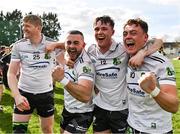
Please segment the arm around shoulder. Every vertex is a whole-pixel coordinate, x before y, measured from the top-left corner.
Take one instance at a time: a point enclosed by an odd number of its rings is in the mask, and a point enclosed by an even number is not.
[[[64,42],[52,42],[54,43],[47,44],[45,50],[47,53],[55,50],[56,49],[63,49],[64,51],[65,47]]]
[[[137,55],[135,55],[129,59],[129,65],[134,67],[138,67],[142,65],[144,61],[144,58],[149,55],[157,51],[163,46],[163,42],[162,39],[156,39],[156,38],[152,41],[148,41],[145,47],[139,50],[136,54]]]
[[[147,56],[157,51],[162,47],[163,47],[163,40],[159,38],[155,38],[152,40],[148,41],[147,46],[145,49],[143,49],[145,53],[145,56]]]

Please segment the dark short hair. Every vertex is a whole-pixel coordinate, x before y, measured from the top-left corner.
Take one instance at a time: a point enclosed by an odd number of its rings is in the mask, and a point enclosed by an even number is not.
[[[71,30],[67,32],[69,33],[67,34],[80,34],[83,38],[84,40],[84,36],[82,32],[78,30]]]
[[[114,21],[111,17],[107,15],[104,15],[96,18],[95,17],[94,25],[96,25],[98,21],[101,21],[102,24],[107,24],[108,22],[113,29],[115,24]]]
[[[30,15],[26,15],[23,19],[23,22],[28,22],[36,26],[42,26],[42,22],[41,18],[37,15],[28,14]]]
[[[147,32],[148,34],[148,26],[147,22],[146,22],[139,18],[135,18],[137,19],[130,19],[125,23],[124,28],[124,30],[127,25],[131,25],[135,24],[136,26],[140,26],[146,34]]]

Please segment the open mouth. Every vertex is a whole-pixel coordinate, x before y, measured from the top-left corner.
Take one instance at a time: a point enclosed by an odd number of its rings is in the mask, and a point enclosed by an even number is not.
[[[136,43],[132,40],[126,40],[126,45],[129,47],[133,47],[135,44]]]
[[[97,36],[97,39],[100,40],[104,40],[106,38],[104,37],[106,36],[101,35]]]
[[[77,50],[75,49],[69,49],[68,52],[70,54],[76,54],[77,52]]]

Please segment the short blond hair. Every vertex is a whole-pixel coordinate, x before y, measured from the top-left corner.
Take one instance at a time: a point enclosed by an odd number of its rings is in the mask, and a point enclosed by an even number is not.
[[[35,26],[41,26],[42,28],[42,21],[40,17],[36,15],[28,14],[30,15],[25,16],[23,20],[23,22],[28,22],[34,25]]]

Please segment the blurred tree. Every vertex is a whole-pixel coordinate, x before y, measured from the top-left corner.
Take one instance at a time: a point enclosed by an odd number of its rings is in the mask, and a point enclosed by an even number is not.
[[[8,46],[14,42],[18,40],[22,37],[21,32],[20,26],[20,22],[22,18],[22,13],[16,9],[12,13],[8,12],[4,16],[2,11],[1,10],[0,17],[0,44],[6,45]]]
[[[8,12],[4,15],[2,10],[0,13],[0,45],[4,45],[8,46],[14,42],[15,42],[21,38],[22,38],[23,35],[22,34],[21,21],[23,17],[22,14],[22,12],[16,9],[11,13],[12,12]],[[60,35],[60,31],[61,29],[60,24],[58,21],[57,14],[49,13],[48,14],[44,13],[42,14],[44,15],[40,16],[42,20],[43,24],[43,28],[42,32],[45,33],[43,34],[55,40],[58,40],[58,38]],[[27,14],[32,14],[32,12],[30,12]],[[26,13],[25,15],[27,15]]]
[[[3,11],[1,11],[0,14],[0,21],[3,21],[4,19]]]
[[[61,31],[60,23],[58,21],[57,14],[54,14],[50,12],[51,13],[45,14],[47,13],[43,13],[43,15],[41,16],[43,23],[43,28],[42,32],[45,33],[43,34],[53,39],[58,40],[58,38],[60,35],[60,29]]]

